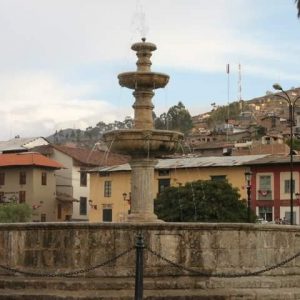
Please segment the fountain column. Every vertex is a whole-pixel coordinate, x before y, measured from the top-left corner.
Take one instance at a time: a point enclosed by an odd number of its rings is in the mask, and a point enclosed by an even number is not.
[[[154,213],[154,206],[153,199],[156,197],[153,195],[154,173],[154,168],[157,163],[156,159],[134,159],[130,162],[131,170],[131,195],[132,199],[131,204],[131,212],[128,218],[128,222],[157,222],[158,220],[157,216]]]

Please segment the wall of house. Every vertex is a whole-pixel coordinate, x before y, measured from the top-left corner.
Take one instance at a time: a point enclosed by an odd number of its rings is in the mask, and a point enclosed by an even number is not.
[[[34,211],[35,219],[40,220],[43,213],[46,221],[57,221],[57,212],[56,189],[56,181],[54,173],[54,170],[48,169],[42,169],[38,168],[33,170],[33,181],[34,183],[33,188],[34,202],[32,206],[37,207]],[[42,181],[41,180],[42,176],[42,172],[46,172],[47,176],[46,185],[42,185]]]
[[[15,198],[18,203],[19,201],[19,191],[25,191],[25,201],[33,210],[32,221],[41,221],[41,215],[45,213],[47,221],[56,221],[56,207],[55,190],[56,192],[54,172],[55,171],[46,169],[39,168],[25,167],[21,167],[19,168],[1,168],[1,172],[5,172],[5,184],[1,186],[0,191],[4,193],[4,197],[8,200],[12,200]],[[26,171],[26,184],[20,185],[19,182],[19,175],[21,171]],[[47,186],[41,186],[41,176],[42,172],[47,172]]]
[[[90,198],[89,194],[89,190],[90,182],[89,173],[87,176],[87,185],[85,186],[81,186],[80,183],[80,166],[73,166],[72,171],[72,177],[73,193],[73,197],[76,199],[80,200],[81,197],[85,197],[87,201],[86,210],[86,214],[81,213],[80,210],[80,202],[73,202],[73,214],[72,219],[75,220],[82,220],[87,221],[90,207],[88,203],[89,198]]]
[[[131,248],[130,252],[117,260],[105,266],[89,272],[86,276],[112,277],[133,276],[135,271],[135,252],[134,248],[137,233],[143,233],[145,245],[152,250],[180,265],[202,271],[213,273],[242,273],[260,270],[278,263],[298,253],[300,247],[299,230],[297,226],[239,224],[167,223],[153,224],[92,224],[79,222],[69,223],[6,224],[0,224],[0,264],[27,271],[44,272],[61,272],[78,270],[99,264]],[[171,265],[151,254],[145,249],[144,274],[153,276],[167,274],[184,274],[181,270]],[[271,282],[277,276],[283,275],[285,276],[300,275],[300,261],[298,257],[281,267],[260,275],[267,276]],[[232,280],[240,280],[241,278],[223,279],[226,287]],[[195,276],[190,276],[191,281],[195,286]],[[9,273],[1,268],[0,275]],[[180,280],[180,277],[173,276],[173,281]],[[202,276],[198,284],[205,280]]]
[[[90,173],[90,198],[97,207],[97,209],[90,209],[89,216],[89,221],[94,222],[103,222],[103,208],[112,207],[112,222],[120,222],[125,221],[127,217],[127,213],[130,208],[127,201],[124,201],[123,196],[124,191],[128,195],[130,191],[130,187],[131,177],[130,172],[110,172],[106,176],[102,176],[97,173]],[[185,168],[171,169],[169,175],[164,175],[160,176],[158,170],[155,171],[155,180],[153,183],[153,194],[155,198],[159,190],[159,179],[170,179],[171,186],[175,186],[183,185],[187,182],[198,180],[210,180],[214,176],[221,176],[225,175],[229,182],[240,190],[241,198],[246,199],[245,179],[244,174],[246,170],[245,167],[236,166],[236,167],[197,168]],[[111,197],[104,197],[104,181],[111,181]]]
[[[112,208],[112,222],[123,222],[127,220],[128,211],[130,207],[129,201],[124,201],[123,193],[127,193],[127,200],[130,196],[129,194],[131,189],[130,184],[131,177],[129,172],[113,172],[106,174],[109,176],[104,176],[97,173],[90,173],[90,200],[92,200],[92,204],[98,206],[89,209],[89,221],[94,222],[103,222],[103,210]],[[104,197],[104,187],[105,181],[111,181],[111,197]]]
[[[19,192],[21,191],[25,191],[26,199],[25,197],[26,203],[27,203],[31,206],[32,205],[34,200],[33,195],[33,169],[30,167],[20,167],[16,168],[1,168],[1,172],[5,173],[5,184],[1,186],[0,191],[0,192],[4,193],[4,197],[8,200],[10,201],[15,199],[18,203],[19,201]],[[19,180],[20,172],[22,171],[26,172],[26,184],[22,185],[20,185]]]
[[[55,171],[57,190],[58,192],[65,193],[69,195],[73,196],[72,177],[72,170],[73,162],[72,158],[65,154],[55,149],[54,149],[53,153],[50,158],[57,161],[61,163],[65,168],[61,169]]]
[[[290,181],[290,168],[288,164],[284,165],[278,164],[277,165],[267,166],[254,166],[250,168],[253,173],[252,180],[252,197],[251,204],[252,208],[256,213],[258,215],[267,211],[273,215],[269,215],[270,221],[276,221],[283,220],[290,211],[290,191],[285,189],[285,181]],[[300,224],[300,200],[299,196],[300,188],[300,168],[299,164],[294,164],[293,169],[293,178],[295,182],[295,190],[293,194],[293,211],[295,214],[295,218],[296,224]],[[266,190],[262,189],[260,182],[262,176],[269,176],[271,180],[270,189]]]

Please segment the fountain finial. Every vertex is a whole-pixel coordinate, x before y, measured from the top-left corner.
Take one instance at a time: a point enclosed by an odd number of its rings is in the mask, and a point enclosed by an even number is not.
[[[146,38],[144,37],[141,39],[144,43],[146,40]]]

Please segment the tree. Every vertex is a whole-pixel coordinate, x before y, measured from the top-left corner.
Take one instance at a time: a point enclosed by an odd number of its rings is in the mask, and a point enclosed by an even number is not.
[[[189,112],[185,107],[182,102],[177,103],[179,104],[173,106],[169,109],[167,113],[165,113],[161,114],[159,118],[155,118],[154,120],[155,128],[157,129],[161,129],[174,130],[179,131],[185,134],[189,132],[193,127],[192,117],[191,116]]]
[[[295,0],[296,6],[297,4],[298,14],[298,18],[300,18],[300,0]]]
[[[235,188],[225,180],[218,181],[210,180],[201,180],[188,183],[185,186],[171,187],[162,192],[155,201],[155,211],[159,218],[171,222],[247,222],[247,210],[246,201],[240,199],[240,195],[237,188]],[[256,217],[253,212],[251,216],[252,221],[256,221]]]
[[[1,204],[0,207],[0,223],[9,223],[26,222],[30,221],[32,213],[32,211],[30,207],[26,204],[19,204],[12,203],[8,204]]]

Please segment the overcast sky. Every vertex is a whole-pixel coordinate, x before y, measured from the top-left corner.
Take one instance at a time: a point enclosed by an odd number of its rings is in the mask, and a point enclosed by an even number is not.
[[[171,77],[169,85],[163,90],[158,90],[153,100],[157,115],[182,100],[192,115],[209,111],[213,102],[221,106],[229,102],[238,100],[238,64],[241,63],[241,76],[242,98],[246,100],[263,95],[272,88],[273,82],[279,82],[287,89],[300,86],[300,26],[294,0],[123,0],[0,0],[0,80],[1,122],[0,141],[19,135],[23,137],[46,136],[62,128],[84,128],[95,125],[100,121],[122,120],[128,115],[132,115],[133,98],[130,91],[118,85],[117,75],[122,72],[135,70],[136,55],[129,47],[145,35],[148,41],[154,42],[158,49],[152,55],[152,70],[167,73]],[[226,63],[230,64],[229,79],[226,73]]]

